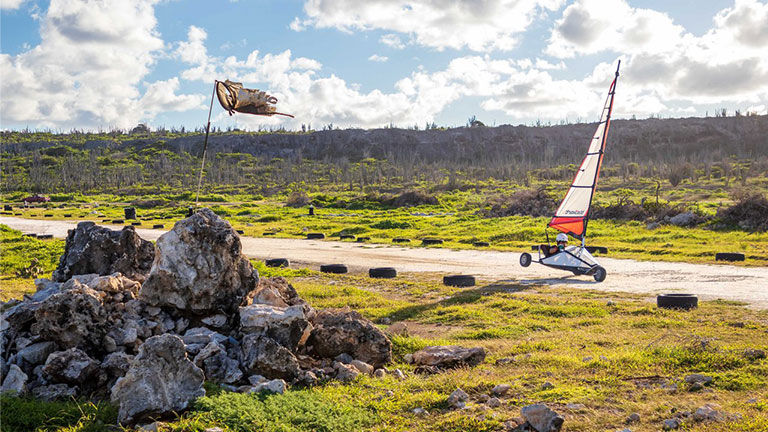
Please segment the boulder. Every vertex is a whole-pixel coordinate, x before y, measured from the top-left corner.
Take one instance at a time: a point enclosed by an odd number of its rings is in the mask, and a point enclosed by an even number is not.
[[[427,366],[441,368],[453,368],[463,366],[475,366],[485,360],[485,349],[481,347],[473,348],[466,348],[458,346],[430,346],[413,353],[413,363],[420,366]]]
[[[48,402],[61,399],[69,399],[77,395],[77,388],[62,383],[60,384],[54,384],[35,387],[32,391],[32,394],[34,398]]]
[[[112,385],[116,379],[124,376],[130,368],[132,362],[134,358],[134,356],[121,352],[115,352],[107,355],[103,360],[101,364],[102,371],[106,373],[107,377]]]
[[[239,237],[230,224],[205,207],[187,218],[176,223],[173,229],[161,236],[156,243],[157,252],[148,277],[140,292],[140,298],[150,305],[168,307],[203,316],[219,313],[235,316],[238,307],[243,301],[247,293],[256,288],[259,279],[258,273],[243,254]]]
[[[238,381],[242,378],[243,374],[239,367],[239,362],[235,359],[228,357],[226,349],[218,342],[212,341],[198,353],[194,360],[195,365],[203,370],[207,380],[217,383],[225,383],[230,384]]]
[[[304,300],[300,298],[297,292],[291,284],[283,277],[275,277],[271,278],[260,278],[258,285],[256,289],[248,293],[246,301],[246,305],[257,304],[263,304],[280,307],[286,307],[300,305],[304,308],[305,313],[309,318],[313,318],[312,308]]]
[[[36,365],[45,363],[48,356],[56,350],[56,343],[49,341],[44,341],[29,345],[18,351],[17,357],[22,359],[31,365]]]
[[[521,411],[522,416],[531,428],[538,432],[559,432],[564,422],[564,418],[543,404],[535,404],[523,407]]]
[[[65,351],[55,352],[49,356],[43,368],[43,374],[47,381],[55,383],[63,383],[77,385],[82,385],[96,376],[100,369],[100,363],[90,357],[84,352],[76,348],[72,348]]]
[[[75,229],[69,231],[66,241],[64,253],[60,259],[57,269],[53,272],[52,279],[59,282],[65,282],[75,275],[94,273],[101,275],[107,275],[117,272],[121,273],[132,279],[141,281],[149,271],[153,261],[155,249],[151,242],[141,239],[136,233],[134,228],[130,226],[126,227],[119,231],[98,226],[91,222],[80,222]]]
[[[139,351],[125,376],[117,380],[111,391],[111,399],[119,408],[118,421],[123,424],[131,424],[151,416],[159,416],[173,411],[177,412],[185,410],[194,399],[206,395],[203,388],[204,372],[193,364],[187,357],[183,341],[177,336],[168,334],[148,338],[140,347]]]
[[[101,351],[103,339],[107,332],[106,313],[97,291],[84,286],[59,293],[51,296],[41,303],[35,312],[35,322],[31,327],[32,332],[38,335],[43,339],[53,341],[63,348],[79,348],[88,352]]]
[[[676,226],[690,226],[694,225],[698,222],[699,218],[695,213],[691,212],[684,212],[674,216],[669,219],[669,223]]]
[[[469,399],[468,394],[458,387],[454,392],[452,392],[447,399],[448,405],[456,409],[461,409],[465,407],[466,403]]]
[[[312,321],[314,328],[307,342],[320,357],[333,358],[343,353],[348,353],[354,358],[363,361],[376,367],[380,367],[391,361],[391,343],[384,333],[371,322],[356,312],[348,309],[340,310],[324,310],[318,313]]]
[[[266,335],[292,351],[296,349],[304,334],[310,325],[305,317],[302,305],[286,307],[280,307],[261,304],[253,304],[249,306],[239,308],[240,314],[240,332],[245,333],[257,333]]]
[[[0,388],[0,394],[7,393],[18,395],[25,394],[28,377],[16,364],[11,364]]]
[[[292,379],[297,376],[300,370],[299,364],[297,359],[292,352],[271,338],[262,334],[256,333],[246,335],[243,339],[241,344],[242,356],[242,365],[249,374],[256,374],[271,378]]]

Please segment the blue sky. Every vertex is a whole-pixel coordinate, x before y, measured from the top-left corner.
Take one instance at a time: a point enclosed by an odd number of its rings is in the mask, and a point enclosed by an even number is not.
[[[141,121],[156,126],[197,128],[205,122],[213,79],[233,79],[278,96],[278,109],[296,115],[296,120],[239,115],[229,117],[216,103],[213,124],[247,129],[333,125],[341,127],[423,126],[427,123],[461,127],[471,115],[490,125],[595,120],[617,60],[623,60],[616,112],[617,117],[679,117],[711,115],[719,108],[765,113],[768,102],[768,3],[756,0],[719,1],[599,0],[368,1],[346,0],[226,1],[90,0],[1,0],[0,25],[0,128],[50,128],[55,130],[127,128]]]

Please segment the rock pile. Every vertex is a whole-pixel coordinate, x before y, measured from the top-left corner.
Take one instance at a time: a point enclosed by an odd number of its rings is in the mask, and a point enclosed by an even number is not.
[[[158,239],[156,248],[138,237],[130,227],[117,232],[83,222],[68,235],[64,256],[52,279],[36,280],[37,292],[3,311],[0,323],[0,390],[48,400],[78,396],[112,400],[119,408],[119,422],[132,423],[185,409],[192,400],[206,393],[201,385],[207,380],[241,392],[284,391],[286,383],[301,386],[332,379],[348,380],[362,373],[373,373],[391,360],[391,343],[384,333],[356,312],[345,309],[314,311],[283,278],[263,279],[242,254],[240,238],[230,225],[206,208],[183,220]]]

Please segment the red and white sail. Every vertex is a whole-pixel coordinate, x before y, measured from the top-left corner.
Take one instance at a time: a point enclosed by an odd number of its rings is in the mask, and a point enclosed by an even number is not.
[[[585,236],[590,207],[597,183],[602,162],[610,123],[616,84],[619,75],[617,66],[616,75],[610,87],[596,132],[591,140],[588,150],[577,172],[570,188],[550,222],[548,226],[580,239]]]

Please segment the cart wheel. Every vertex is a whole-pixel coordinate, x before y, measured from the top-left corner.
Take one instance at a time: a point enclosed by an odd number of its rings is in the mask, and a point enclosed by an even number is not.
[[[594,272],[593,275],[595,281],[597,282],[601,282],[605,280],[607,274],[605,269],[603,267],[599,266],[597,267],[596,267]]]
[[[520,257],[520,265],[523,267],[527,267],[531,264],[532,260],[531,254],[527,253],[522,253]]]

